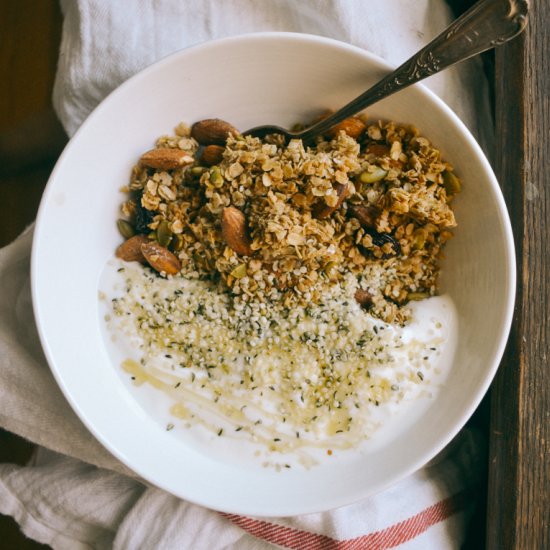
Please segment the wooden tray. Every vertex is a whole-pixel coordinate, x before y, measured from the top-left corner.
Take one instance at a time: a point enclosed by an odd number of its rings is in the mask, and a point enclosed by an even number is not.
[[[518,282],[514,320],[506,353],[490,391],[490,415],[487,512],[487,549],[516,548],[530,550],[550,548],[550,372],[550,324],[550,247],[550,60],[550,2],[531,1],[531,13],[526,31],[511,43],[496,50],[495,60],[496,152],[494,166],[508,206],[513,226],[518,264]]]

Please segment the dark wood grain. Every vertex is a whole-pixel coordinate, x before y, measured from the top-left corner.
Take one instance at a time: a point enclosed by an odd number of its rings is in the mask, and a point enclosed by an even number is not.
[[[36,212],[42,193],[60,145],[58,126],[54,137],[48,132],[52,128],[51,107],[51,95],[61,35],[62,18],[58,3],[54,0],[0,0],[0,66],[3,77],[0,89],[0,246],[8,243],[24,229],[36,216]],[[17,523],[10,517],[0,515],[0,548],[22,550],[42,550],[50,547],[26,538],[22,533]],[[35,446],[11,433],[0,430],[0,462],[23,464],[29,461]]]
[[[550,6],[548,2],[532,1],[529,27],[520,38],[496,52],[496,126],[498,143],[496,162],[496,171],[502,186],[512,220],[518,261],[518,283],[514,321],[506,353],[491,390],[491,428],[490,432],[487,543],[488,548],[537,550],[550,548],[550,377],[548,365],[550,357],[549,335],[550,273],[550,211],[550,119],[549,96],[550,87],[549,38]]]
[[[60,128],[53,115],[51,97],[58,57],[62,22],[61,11],[56,0],[19,0],[15,1],[0,1],[0,66],[3,76],[0,94],[0,245],[5,245],[16,237],[28,223],[34,220],[42,192],[56,157],[64,143]]]

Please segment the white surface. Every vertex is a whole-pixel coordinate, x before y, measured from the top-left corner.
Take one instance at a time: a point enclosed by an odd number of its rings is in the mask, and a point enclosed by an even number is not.
[[[148,481],[183,498],[223,511],[261,515],[289,515],[333,508],[361,499],[414,471],[435,455],[460,429],[486,392],[501,357],[511,321],[515,269],[510,225],[498,185],[477,144],[457,118],[437,98],[418,85],[369,109],[369,114],[417,125],[443,152],[466,184],[456,204],[459,229],[447,250],[443,286],[456,304],[459,326],[458,352],[449,381],[415,425],[401,438],[342,469],[337,464],[302,472],[247,469],[224,461],[222,456],[207,456],[165,432],[141,408],[122,383],[102,341],[98,316],[99,276],[119,240],[114,221],[122,195],[118,191],[142,151],[151,147],[156,136],[170,132],[179,121],[193,121],[214,116],[226,119],[241,129],[268,122],[289,125],[328,107],[335,108],[357,95],[385,72],[387,66],[362,50],[326,39],[301,35],[265,34],[231,38],[182,51],[163,60],[127,81],[98,107],[72,139],[52,175],[40,209],[33,246],[32,285],[35,313],[44,350],[61,389],[83,422],[114,455]]]
[[[318,426],[331,414],[321,410],[316,411],[318,430],[304,431],[290,419],[282,426],[275,426],[275,432],[267,429],[273,422],[269,415],[261,417],[262,411],[270,410],[270,398],[277,395],[269,392],[256,402],[255,415],[260,415],[262,422],[259,432],[268,437],[279,437],[278,429],[293,436],[295,428],[301,432],[299,443],[294,449],[287,445],[286,452],[270,450],[265,442],[254,442],[252,434],[245,431],[235,434],[236,422],[224,422],[209,410],[196,406],[193,388],[188,385],[191,372],[201,377],[201,368],[194,370],[190,363],[184,369],[172,368],[182,360],[172,349],[170,361],[166,359],[161,348],[152,359],[150,350],[146,359],[149,367],[153,365],[166,375],[159,377],[169,386],[169,391],[164,391],[147,382],[136,385],[126,370],[118,367],[117,372],[132,395],[161,429],[172,424],[172,435],[208,455],[223,456],[223,460],[245,468],[290,467],[302,470],[338,462],[339,467],[358,460],[402,437],[423,416],[451,372],[457,344],[457,320],[454,305],[448,294],[413,303],[411,320],[406,327],[387,325],[378,332],[378,345],[375,336],[371,346],[386,346],[392,360],[384,364],[368,362],[373,377],[382,376],[399,384],[403,397],[356,410],[343,409],[354,418],[355,427],[348,434],[331,437]],[[129,264],[114,258],[107,263],[100,280],[102,297],[99,317],[106,349],[113,365],[121,366],[129,358],[139,363],[143,355],[143,341],[132,321],[128,327],[124,306],[118,301],[119,315],[114,314],[111,299],[125,299],[128,278],[133,278],[137,297],[140,291],[134,277],[143,275],[143,267],[136,263]],[[238,400],[239,405],[253,403],[256,398],[231,380],[232,374],[228,372],[222,382],[222,390]],[[148,292],[169,295],[177,288],[185,293],[194,292],[180,278],[171,281],[161,280]],[[171,407],[177,404],[197,415],[193,421],[181,419],[171,413]],[[371,326],[372,320],[360,309],[348,313],[364,326]],[[424,373],[422,382],[415,376],[411,381],[407,377],[419,369]],[[369,398],[358,393],[356,399],[365,404]],[[176,383],[182,384],[177,392],[171,391]],[[260,370],[255,377],[261,379],[261,366],[256,363]],[[294,359],[300,368],[301,362],[296,354]],[[220,415],[224,414],[223,407],[218,409]],[[222,437],[216,434],[223,427]],[[212,392],[209,397],[213,401],[215,396]],[[328,300],[324,305],[331,308]]]

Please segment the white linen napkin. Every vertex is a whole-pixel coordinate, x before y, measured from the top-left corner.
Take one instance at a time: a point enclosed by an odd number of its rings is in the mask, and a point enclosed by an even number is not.
[[[473,508],[482,454],[478,438],[465,430],[450,448],[426,467],[387,490],[364,501],[330,512],[282,519],[254,518],[221,514],[184,501],[141,482],[93,438],[73,412],[56,385],[42,353],[33,318],[29,286],[29,258],[33,232],[31,228],[0,253],[0,426],[42,446],[33,463],[25,467],[0,464],[0,513],[13,515],[28,536],[57,548],[192,548],[196,549],[249,548],[459,548],[464,538],[466,525]],[[381,2],[354,0],[186,0],[129,1],[63,0],[63,34],[53,104],[68,133],[72,135],[98,103],[129,76],[169,53],[204,40],[248,32],[267,30],[306,32],[335,38],[360,46],[398,65],[450,23],[450,12],[442,0],[388,0]],[[427,83],[463,120],[486,149],[490,149],[492,125],[488,103],[487,87],[479,61],[473,60],[430,79]]]

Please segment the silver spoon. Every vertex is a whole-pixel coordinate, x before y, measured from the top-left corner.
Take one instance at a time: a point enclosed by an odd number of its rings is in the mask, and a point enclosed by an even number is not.
[[[295,132],[273,125],[257,126],[243,133],[261,138],[268,134],[281,134],[288,140],[297,138],[307,142],[320,135],[343,120],[358,113],[367,107],[392,94],[443,70],[452,65],[507,42],[522,32],[527,23],[527,15],[529,4],[527,0],[480,0],[426,46],[372,87],[328,117],[304,130]]]

